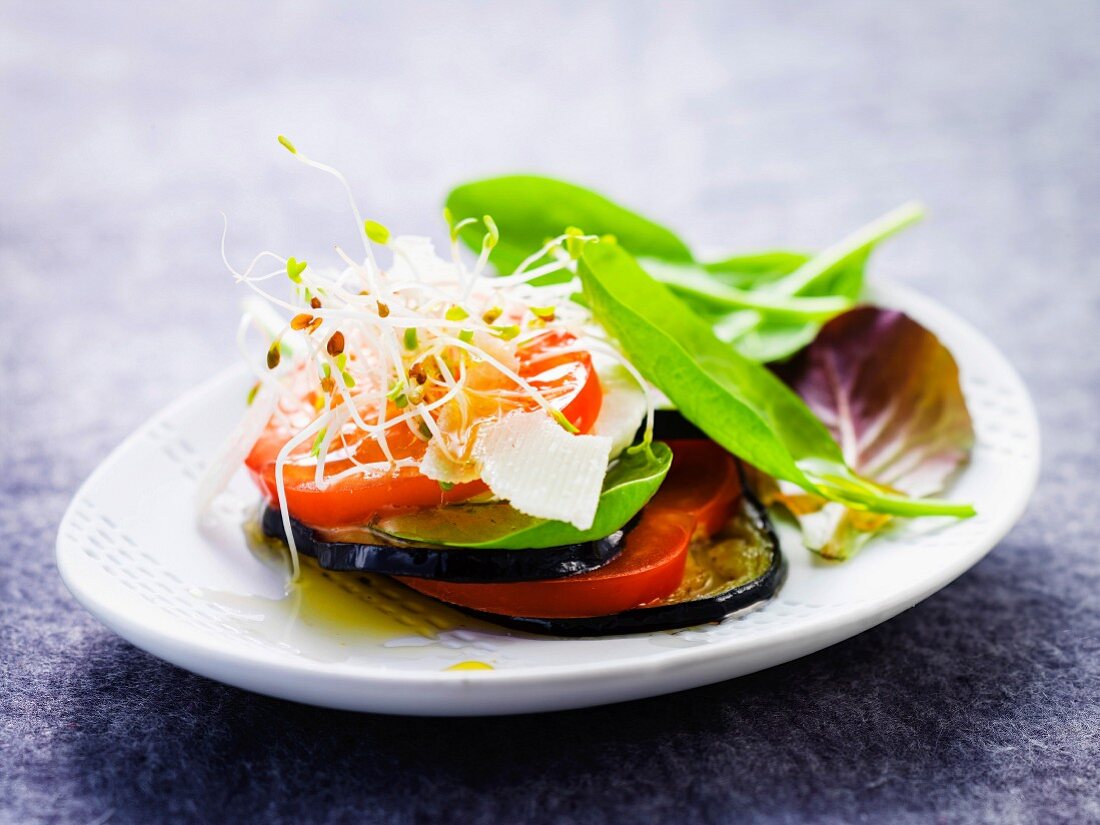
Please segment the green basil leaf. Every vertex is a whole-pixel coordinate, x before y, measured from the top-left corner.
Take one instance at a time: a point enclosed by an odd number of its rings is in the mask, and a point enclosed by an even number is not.
[[[709,324],[694,313],[666,287],[649,276],[627,252],[612,242],[586,245],[577,268],[596,319],[617,339],[630,361],[677,406],[681,413],[719,444],[769,475],[790,481],[813,493],[857,507],[899,515],[945,514],[972,515],[970,506],[931,500],[915,500],[892,493],[856,475],[845,465],[841,451],[825,426],[793,391],[764,366],[745,358],[715,336]]]
[[[660,486],[671,466],[672,454],[666,444],[656,442],[649,445],[639,445],[624,452],[608,471],[593,524],[588,530],[581,530],[567,523],[526,516],[505,503],[459,504],[385,516],[372,525],[372,529],[404,540],[463,547],[514,549],[549,547],[580,543],[603,538],[621,528],[645,505]]]
[[[539,176],[513,175],[477,181],[458,186],[447,196],[446,205],[455,221],[490,214],[499,228],[500,239],[488,258],[499,273],[508,274],[549,239],[561,235],[568,227],[576,227],[588,234],[614,236],[622,245],[636,254],[671,261],[692,261],[692,255],[687,246],[670,230],[617,204],[594,192],[569,183]],[[480,251],[484,230],[480,225],[463,228],[459,237],[475,251]]]

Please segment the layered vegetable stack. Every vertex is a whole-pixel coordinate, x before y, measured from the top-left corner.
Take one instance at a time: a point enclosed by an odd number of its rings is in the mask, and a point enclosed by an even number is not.
[[[969,506],[921,497],[940,490],[970,450],[972,433],[953,360],[936,338],[901,313],[856,305],[862,296],[864,264],[873,245],[920,214],[906,207],[816,257],[776,251],[701,264],[673,233],[584,189],[548,179],[512,176],[459,187],[448,198],[451,254],[442,259],[427,238],[395,237],[380,223],[362,219],[348,190],[364,254],[339,253],[341,265],[331,270],[264,252],[235,277],[264,300],[251,302],[241,328],[242,345],[253,326],[264,333],[266,350],[238,437],[203,485],[208,502],[243,460],[264,497],[263,530],[287,542],[295,578],[302,552],[326,569],[391,574],[417,591],[512,626],[561,634],[613,633],[711,622],[771,595],[781,583],[784,565],[767,513],[747,485],[800,520],[810,549],[840,558],[895,516],[969,516]],[[268,279],[282,279],[290,289],[286,299],[267,289]],[[299,160],[341,178],[279,139]],[[273,271],[254,274],[269,259]]]

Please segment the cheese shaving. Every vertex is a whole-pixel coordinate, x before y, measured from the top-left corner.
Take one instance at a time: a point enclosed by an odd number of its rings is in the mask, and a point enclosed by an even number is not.
[[[611,439],[611,457],[616,456],[633,443],[636,435],[646,416],[648,406],[646,394],[639,385],[637,380],[621,364],[600,365],[599,360],[594,357],[603,395],[599,414],[590,431],[592,435],[605,436]]]
[[[421,474],[431,479],[448,484],[456,484],[474,481],[480,477],[480,467],[476,461],[464,462],[458,462],[451,458],[441,446],[438,441],[432,441],[428,446],[424,456],[419,465],[419,470]]]
[[[571,435],[541,411],[514,412],[495,422],[482,426],[474,450],[475,459],[482,465],[481,477],[496,496],[509,501],[516,510],[531,516],[567,522],[582,530],[592,526],[609,460],[612,443],[611,437],[594,435]]]

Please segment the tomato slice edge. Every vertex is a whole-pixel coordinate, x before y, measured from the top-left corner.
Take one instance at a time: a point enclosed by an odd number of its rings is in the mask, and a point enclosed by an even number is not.
[[[628,536],[622,553],[602,568],[575,576],[531,582],[466,584],[402,577],[398,579],[419,592],[449,603],[491,613],[549,618],[573,618],[606,615],[622,611],[668,595],[678,587],[682,579],[688,550],[697,523],[692,515],[659,509],[643,512],[641,521]],[[642,560],[640,569],[634,568],[640,556]]]

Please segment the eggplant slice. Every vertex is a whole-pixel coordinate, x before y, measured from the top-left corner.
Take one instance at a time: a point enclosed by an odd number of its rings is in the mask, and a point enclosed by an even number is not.
[[[584,618],[557,618],[513,617],[453,606],[472,616],[509,628],[540,634],[569,637],[605,636],[676,629],[719,621],[729,615],[769,599],[778,591],[786,577],[786,566],[774,528],[763,505],[745,488],[741,510],[714,539],[692,545],[683,582],[678,590],[658,603],[607,616]]]
[[[679,410],[671,409],[656,409],[654,417],[654,439],[659,440],[696,439],[711,440],[704,432],[685,418]],[[639,430],[639,439],[644,429],[644,424]]]
[[[322,568],[332,571],[380,573],[466,583],[527,581],[567,577],[597,569],[611,561],[621,552],[624,537],[637,521],[636,517],[621,529],[602,539],[576,544],[544,548],[512,549],[492,549],[438,546],[409,543],[390,543],[364,529],[348,534],[349,541],[333,541],[332,535],[291,519],[291,527],[298,552],[315,557]],[[262,532],[267,536],[286,541],[281,512],[269,507],[264,509],[261,521]]]

